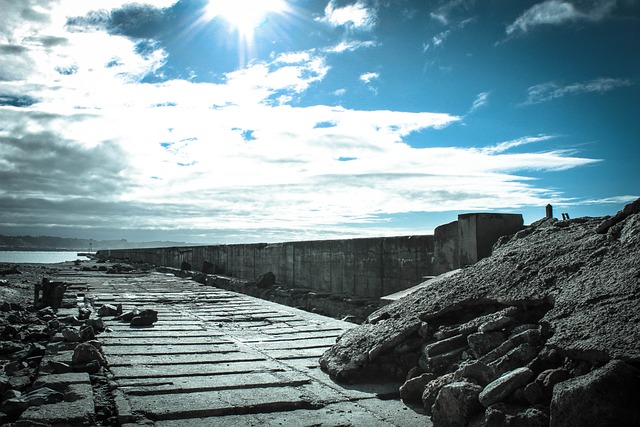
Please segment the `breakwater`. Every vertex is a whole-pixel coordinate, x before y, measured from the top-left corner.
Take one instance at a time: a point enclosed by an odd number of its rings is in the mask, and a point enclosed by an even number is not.
[[[432,276],[471,264],[491,254],[491,247],[501,236],[515,233],[524,227],[521,214],[481,213],[459,215],[457,221],[438,227],[432,235],[426,235],[269,243],[236,244],[181,247],[104,250],[97,252],[99,258],[179,268],[185,262],[191,264],[193,269],[205,270],[209,273],[251,280],[267,272],[274,272],[278,285],[311,289],[317,292],[349,295],[373,299],[409,288],[422,282],[426,276]]]

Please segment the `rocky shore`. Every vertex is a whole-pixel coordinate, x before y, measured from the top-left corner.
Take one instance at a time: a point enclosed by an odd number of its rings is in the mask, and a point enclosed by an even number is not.
[[[75,292],[65,292],[68,286],[62,282],[52,282],[47,278],[64,270],[86,268],[77,263],[0,265],[0,363],[4,371],[0,374],[0,425],[15,426],[109,426],[120,425],[114,411],[106,365],[100,351],[100,345],[95,336],[104,330],[103,323],[88,311],[79,310]]]
[[[504,237],[497,243],[492,256],[464,269],[460,273],[441,280],[371,314],[363,324],[345,333],[321,358],[321,367],[338,381],[355,382],[376,377],[389,377],[405,381],[399,392],[404,401],[421,403],[435,426],[638,426],[640,420],[640,198],[612,217],[565,220],[543,219],[512,236]]]

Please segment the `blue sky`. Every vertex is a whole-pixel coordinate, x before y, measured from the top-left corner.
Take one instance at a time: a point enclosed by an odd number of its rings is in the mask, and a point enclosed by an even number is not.
[[[460,212],[522,212],[526,224],[543,217],[547,202],[573,217],[610,215],[639,196],[640,7],[637,0],[449,1],[159,0],[152,1],[0,0],[0,234],[25,234],[104,239],[167,240],[206,243],[264,242],[431,233],[436,226],[455,220]]]

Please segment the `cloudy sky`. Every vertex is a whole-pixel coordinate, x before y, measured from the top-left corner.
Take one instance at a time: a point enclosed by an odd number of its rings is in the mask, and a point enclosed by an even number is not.
[[[0,0],[0,234],[215,243],[261,242],[431,233],[436,226],[456,219],[458,213],[479,211],[523,213],[527,224],[542,217],[547,202],[573,217],[612,214],[640,194],[640,0],[438,0],[137,0]]]

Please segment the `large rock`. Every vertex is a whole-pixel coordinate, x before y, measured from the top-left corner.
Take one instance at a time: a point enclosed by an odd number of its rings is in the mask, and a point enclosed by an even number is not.
[[[411,402],[417,402],[421,401],[423,393],[427,384],[436,378],[435,374],[429,373],[424,373],[408,380],[401,386],[399,390],[400,396],[404,401]]]
[[[269,272],[263,274],[257,277],[255,281],[256,283],[256,287],[263,289],[263,288],[267,288],[275,284],[276,282],[276,277],[274,273],[269,271]]]
[[[529,369],[524,367],[516,369],[505,374],[487,385],[482,391],[479,396],[479,400],[482,405],[486,407],[503,400],[517,389],[526,385],[528,381],[533,378],[534,373]]]
[[[434,427],[466,427],[472,417],[483,409],[478,400],[478,396],[482,389],[479,385],[463,381],[459,381],[445,385],[440,391],[432,408],[432,418]]]
[[[98,348],[90,343],[87,342],[78,344],[75,348],[73,352],[72,361],[73,365],[81,365],[87,363],[96,362],[102,366],[106,366],[106,362],[102,354]]]
[[[336,379],[348,382],[360,378],[367,368],[383,354],[390,352],[400,343],[417,333],[421,325],[421,321],[415,318],[411,320],[388,318],[375,324],[363,324],[359,328],[348,330],[338,338],[333,348],[341,350],[337,352],[326,351],[320,358],[320,366],[325,370],[331,372]],[[360,328],[370,331],[370,334],[364,333]]]
[[[613,360],[606,365],[587,374],[556,384],[553,390],[550,427],[592,427],[606,426],[631,427],[640,425],[640,371],[633,367],[619,360]]]

